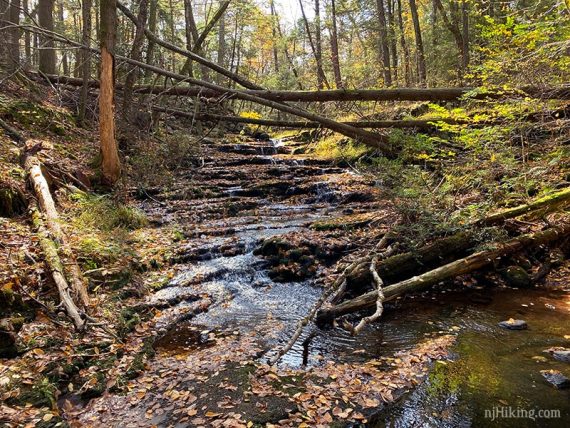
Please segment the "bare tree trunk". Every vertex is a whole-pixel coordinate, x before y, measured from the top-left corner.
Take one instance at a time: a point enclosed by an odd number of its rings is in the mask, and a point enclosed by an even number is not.
[[[158,4],[158,0],[150,0],[148,27],[150,32],[156,32],[157,20]],[[156,42],[149,38],[148,42],[147,51],[146,62],[149,66],[154,64],[154,53]],[[145,73],[145,78],[149,79],[152,73],[147,69]]]
[[[467,8],[466,4],[462,1],[462,12],[463,28],[460,28],[460,24],[457,16],[458,14],[457,5],[453,2],[450,3],[450,10],[449,17],[446,12],[441,1],[442,0],[434,0],[436,6],[442,18],[445,25],[452,35],[456,44],[459,53],[458,70],[459,79],[462,79],[468,65],[468,41],[464,40],[464,32],[468,32],[468,23]]]
[[[465,72],[469,66],[470,57],[469,50],[469,22],[468,3],[464,0],[462,2],[462,29],[463,43],[462,56],[463,68]]]
[[[60,28],[59,32],[62,34],[65,34],[64,11],[64,7],[63,0],[58,1],[58,25]],[[61,45],[63,75],[70,75],[68,54],[63,45]]]
[[[317,77],[317,83],[318,89],[323,89],[323,82],[328,88],[330,87],[326,79],[326,75],[322,69],[322,63],[318,56],[317,49],[313,39],[308,20],[304,11],[304,8],[302,0],[299,0],[299,4],[301,9],[302,15],[310,46],[316,61]]]
[[[217,62],[220,67],[226,67],[226,51],[227,47],[226,40],[226,35],[225,14],[220,17],[218,28],[218,43]]]
[[[377,11],[379,23],[380,47],[380,55],[382,63],[383,70],[384,86],[392,86],[392,78],[390,68],[390,57],[388,35],[386,23],[386,18],[384,0],[376,0],[377,7]]]
[[[105,184],[112,185],[119,179],[121,171],[120,163],[115,135],[114,104],[115,57],[115,48],[117,17],[116,0],[101,0],[100,21],[100,34],[101,64],[99,108],[99,123],[102,164],[102,180]]]
[[[0,66],[2,75],[6,74],[10,72],[12,67],[12,64],[10,60],[10,55],[9,48],[8,44],[0,43]],[[9,0],[0,0],[0,28],[7,27],[10,20],[10,4]],[[3,40],[10,40],[10,30],[7,28],[0,30],[0,35]]]
[[[10,15],[10,21],[15,26],[11,28],[9,41],[10,45],[10,57],[13,69],[16,70],[20,65],[20,40],[21,30],[17,27],[20,23],[21,0],[11,0]]]
[[[398,66],[397,43],[396,32],[394,14],[394,7],[393,0],[387,0],[387,15],[388,33],[388,37],[390,44],[390,55],[392,63],[393,79],[397,85],[398,82]]]
[[[130,57],[138,61],[142,61],[142,50],[144,39],[144,29],[146,24],[148,13],[148,0],[140,0],[139,4],[138,21],[132,46]],[[136,82],[139,71],[137,67],[131,66],[128,72],[125,82],[123,93],[123,102],[122,117],[128,122],[130,119],[132,108],[132,102],[133,88]]]
[[[45,35],[40,35],[39,68],[40,71],[47,74],[56,74],[56,59],[55,44],[52,38]],[[52,31],[54,30],[54,21],[53,17],[54,3],[55,0],[39,0],[38,7],[38,11],[39,25],[47,30]]]
[[[29,31],[24,31],[25,56],[25,60],[26,64],[31,65],[32,61],[31,46],[31,35]],[[29,8],[29,0],[22,0],[22,4],[24,15],[26,20],[28,20],[30,11]]]
[[[410,86],[412,79],[412,75],[410,63],[410,55],[408,46],[406,41],[402,10],[401,0],[397,0],[397,5],[398,9],[397,13],[399,30],[400,34],[400,42],[404,58],[405,74],[405,85]]]
[[[338,37],[335,0],[331,0],[331,59],[335,80],[335,84],[337,89],[343,89],[343,85],[341,72],[339,58]]]
[[[386,287],[383,289],[386,301],[391,300],[405,293],[419,291],[438,283],[475,271],[491,264],[498,259],[515,253],[527,248],[550,243],[562,239],[570,234],[570,224],[562,224],[562,225],[532,234],[520,236],[503,243],[498,243],[492,249],[475,253],[463,259],[457,260],[422,274]],[[377,299],[377,292],[373,291],[327,309],[319,310],[316,321],[318,325],[325,325],[337,317],[374,306]]]
[[[317,64],[318,76],[318,88],[323,90],[323,85],[326,80],[326,77],[324,71],[322,56],[321,26],[320,17],[320,0],[315,0],[315,55]],[[330,88],[328,81],[326,84],[327,88]]]
[[[270,0],[270,12],[272,19],[271,23],[272,27],[272,43],[274,72],[279,73],[278,50],[278,42],[276,26],[277,26],[277,15],[275,10],[274,1]]]
[[[422,37],[417,8],[415,0],[409,0],[409,3],[414,29],[416,45],[417,65],[418,70],[419,82],[423,87],[426,83],[427,77],[425,59]]]
[[[291,68],[291,70],[296,79],[297,86],[301,91],[304,88],[300,79],[298,71],[293,59],[289,53],[287,42],[284,38],[279,21],[279,17],[276,13],[276,26],[278,33],[280,39],[284,41],[284,53],[287,60]]]
[[[86,114],[90,75],[91,73],[91,52],[87,49],[83,49],[80,57],[81,59],[81,76],[83,80],[80,97],[78,119],[80,124],[84,127]],[[92,0],[82,0],[82,21],[83,25],[82,32],[82,44],[90,48],[90,44],[92,29],[92,21],[91,16]]]
[[[185,14],[185,23],[186,45],[188,51],[192,51],[194,43],[198,40],[199,36],[194,16],[193,11],[191,0],[184,0]],[[193,69],[192,62],[191,58],[188,58],[182,70],[181,69],[181,74],[187,74],[192,77],[193,75]]]

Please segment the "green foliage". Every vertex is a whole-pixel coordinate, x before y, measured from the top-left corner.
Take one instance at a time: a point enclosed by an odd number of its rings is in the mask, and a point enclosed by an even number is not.
[[[541,80],[548,84],[567,83],[570,70],[570,58],[564,53],[570,32],[570,26],[568,20],[555,12],[555,6],[534,16],[511,14],[502,19],[485,16],[483,22],[478,27],[482,42],[476,49],[483,60],[477,65],[473,67],[473,76],[487,85],[518,85],[522,83],[536,83]]]
[[[80,227],[95,229],[106,232],[112,231],[116,229],[134,230],[146,226],[148,221],[144,213],[140,210],[116,201],[106,196],[86,196],[79,203],[80,212],[76,220],[76,224]]]
[[[334,134],[318,141],[313,150],[316,156],[323,159],[329,159],[337,162],[344,161],[352,163],[371,151],[369,148],[361,144],[354,142],[336,134]]]

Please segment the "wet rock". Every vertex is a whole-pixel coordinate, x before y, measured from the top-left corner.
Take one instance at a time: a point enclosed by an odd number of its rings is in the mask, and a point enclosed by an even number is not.
[[[570,363],[570,349],[561,347],[555,347],[545,350],[544,352],[551,354],[554,358],[560,361]]]
[[[6,183],[0,183],[0,217],[14,217],[23,214],[27,208],[27,202],[23,191],[17,186]]]
[[[498,325],[503,328],[511,330],[523,330],[528,328],[528,327],[527,323],[523,320],[516,320],[512,318],[510,320],[504,321],[499,322]]]
[[[0,320],[0,358],[8,358],[15,357],[18,353],[16,345],[16,327],[11,319],[6,318]]]
[[[513,265],[508,267],[503,273],[503,276],[507,284],[512,287],[521,288],[529,288],[532,284],[532,279],[525,269],[517,265]]]
[[[556,389],[565,389],[570,388],[570,379],[557,370],[541,370],[541,373],[546,380],[553,385]]]

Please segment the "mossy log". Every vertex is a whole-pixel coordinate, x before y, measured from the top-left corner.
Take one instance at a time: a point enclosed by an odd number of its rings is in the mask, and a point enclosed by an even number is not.
[[[85,283],[79,267],[73,255],[66,242],[65,236],[60,224],[59,216],[47,182],[42,172],[41,165],[38,159],[34,156],[26,156],[24,164],[28,173],[42,212],[44,213],[47,227],[51,235],[59,246],[59,252],[66,258],[65,270],[62,270],[67,276],[72,288],[74,297],[85,307],[89,305],[89,300]]]
[[[523,235],[503,243],[497,243],[492,249],[478,252],[427,272],[421,275],[410,278],[384,288],[385,302],[409,292],[419,291],[438,283],[447,280],[475,271],[495,262],[502,257],[508,256],[524,249],[557,241],[570,235],[570,223],[532,234]],[[316,320],[319,326],[330,322],[336,318],[343,315],[372,307],[376,304],[377,296],[377,291],[372,291],[358,297],[327,309],[323,309],[318,312]]]
[[[72,320],[76,328],[80,331],[84,329],[85,325],[85,321],[81,316],[79,310],[74,301],[71,295],[71,289],[64,275],[63,265],[58,254],[58,247],[55,241],[50,238],[50,234],[44,223],[40,214],[37,209],[32,209],[32,219],[38,235],[40,245],[52,277],[57,287],[62,304],[68,315]]]
[[[516,217],[538,211],[545,212],[549,212],[570,204],[570,188],[566,188],[559,191],[551,193],[539,198],[528,204],[521,205],[492,214],[480,221],[481,224],[487,225],[491,225],[499,223],[507,219]]]

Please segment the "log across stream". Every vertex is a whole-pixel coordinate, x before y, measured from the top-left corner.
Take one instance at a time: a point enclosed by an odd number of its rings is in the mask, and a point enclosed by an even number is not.
[[[138,382],[141,389],[146,379],[161,379],[153,388],[159,392],[164,384],[177,390],[193,385],[200,406],[214,406],[230,393],[223,386],[241,379],[243,368],[239,365],[226,367],[218,380],[216,360],[224,351],[226,338],[239,337],[239,348],[230,352],[245,352],[250,358],[265,361],[272,356],[271,350],[289,340],[297,321],[303,317],[322,291],[311,276],[298,281],[277,279],[266,259],[253,253],[268,238],[285,239],[295,233],[309,240],[317,232],[309,226],[317,221],[381,210],[385,212],[384,222],[391,222],[391,208],[371,182],[345,169],[334,167],[323,161],[292,156],[278,143],[248,141],[238,144],[209,143],[202,167],[181,171],[174,190],[140,202],[150,218],[179,224],[187,237],[183,251],[174,255],[179,273],[163,288],[150,297],[146,304],[161,308],[156,324],[159,338],[154,344],[157,352]],[[532,359],[548,347],[569,345],[564,336],[570,334],[570,295],[568,279],[558,278],[558,284],[566,291],[524,290],[474,287],[459,291],[440,286],[431,292],[389,302],[380,322],[367,326],[356,338],[337,326],[327,330],[308,327],[297,343],[279,362],[280,367],[317,368],[330,361],[360,365],[412,349],[427,339],[448,334],[457,335],[457,345],[452,350],[456,360],[435,364],[425,385],[403,397],[395,406],[373,411],[380,427],[385,420],[394,420],[397,426],[409,426],[412,419],[431,426],[479,425],[484,422],[484,410],[499,400],[523,406],[564,409],[563,417],[569,418],[568,392],[555,390],[541,378],[540,370],[561,368],[561,363],[550,358]],[[153,402],[147,396],[140,400],[132,394],[142,390],[135,387],[127,396],[111,395],[92,400],[77,418],[86,423],[93,415],[108,425],[129,419],[142,419]],[[276,421],[284,416],[273,416],[243,403],[235,408],[255,423]],[[527,331],[505,331],[496,324],[511,317],[524,319],[530,324]],[[175,422],[179,416],[166,411],[149,418],[147,422],[158,425]],[[340,255],[351,243],[340,234],[336,248]],[[202,376],[213,379],[210,387],[202,390],[195,381]],[[205,366],[204,371],[194,372],[197,363]],[[287,403],[273,402],[274,407],[287,407]],[[198,182],[201,189],[200,196],[193,192]]]

